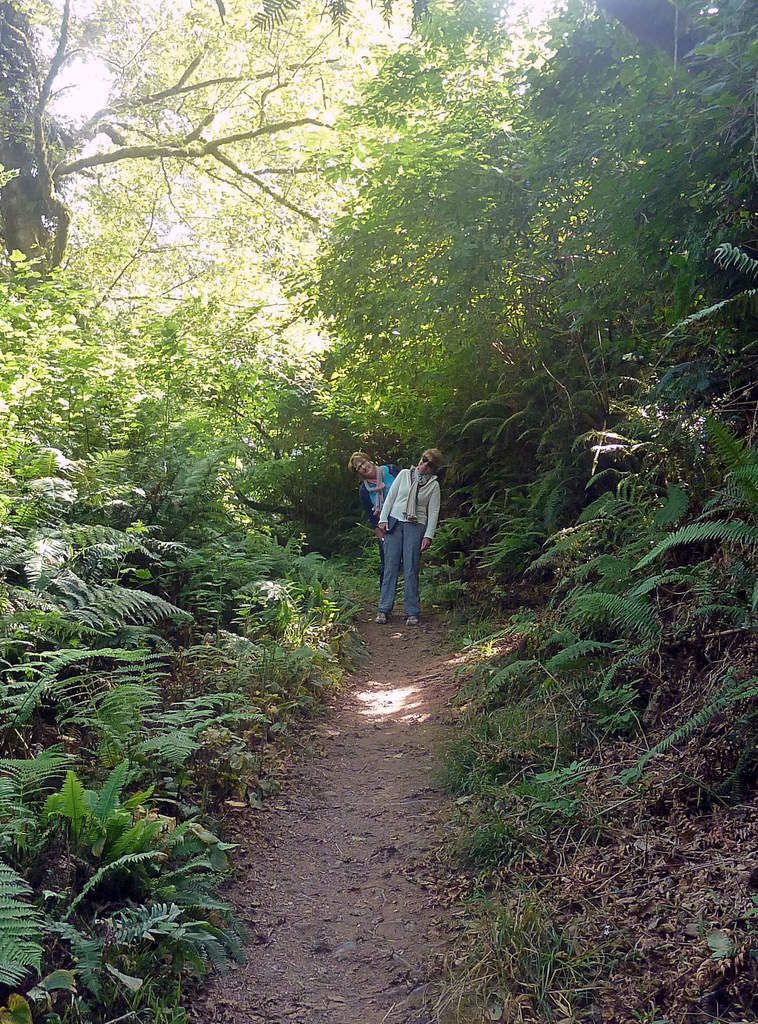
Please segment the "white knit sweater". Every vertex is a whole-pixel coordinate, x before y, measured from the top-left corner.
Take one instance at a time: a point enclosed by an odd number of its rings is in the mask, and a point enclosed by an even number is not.
[[[402,522],[406,521],[405,510],[411,485],[410,470],[404,469],[398,475],[393,482],[384,502],[379,522],[386,524],[390,516]],[[423,493],[419,491],[417,511],[417,522],[426,527],[424,537],[431,540],[434,536],[439,517],[441,493],[438,481],[434,480],[432,486],[425,488]]]

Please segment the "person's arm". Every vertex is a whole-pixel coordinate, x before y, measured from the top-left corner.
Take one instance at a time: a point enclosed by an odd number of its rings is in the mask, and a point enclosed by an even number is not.
[[[401,473],[394,480],[386,497],[383,505],[379,521],[379,528],[386,527],[390,511],[393,505],[399,489],[399,482],[401,478]]]
[[[368,524],[373,528],[377,528],[377,518],[374,512],[373,505],[373,501],[369,492],[364,483],[359,486],[359,496]]]
[[[440,488],[437,481],[436,484],[430,496],[427,511],[427,523],[422,544],[422,551],[427,550],[431,543],[435,533],[439,517],[441,498]]]

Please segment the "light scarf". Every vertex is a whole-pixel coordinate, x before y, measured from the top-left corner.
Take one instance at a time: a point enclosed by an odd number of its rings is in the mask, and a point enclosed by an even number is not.
[[[437,479],[436,475],[431,474],[427,475],[418,473],[414,468],[409,469],[411,483],[405,509],[405,517],[407,522],[416,522],[418,517],[418,502],[419,496],[425,494],[425,488],[429,487]]]
[[[374,513],[378,516],[381,512],[384,501],[385,493],[385,479],[384,466],[376,466],[376,478],[374,482],[364,481],[367,491],[372,495],[373,509]]]

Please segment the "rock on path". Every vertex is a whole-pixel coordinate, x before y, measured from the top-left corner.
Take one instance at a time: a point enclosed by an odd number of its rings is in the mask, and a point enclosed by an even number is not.
[[[432,623],[414,630],[396,622],[388,626],[364,625],[369,657],[344,690],[332,699],[328,713],[314,731],[322,756],[301,758],[287,783],[285,794],[269,802],[264,812],[247,816],[237,831],[239,871],[230,897],[250,935],[246,964],[213,981],[194,1004],[193,1021],[250,1024],[431,1024],[434,1018],[427,992],[449,937],[446,915],[434,901],[418,869],[440,844],[445,800],[434,781],[438,744],[446,732],[447,707],[452,688],[448,657],[442,650],[442,631]]]

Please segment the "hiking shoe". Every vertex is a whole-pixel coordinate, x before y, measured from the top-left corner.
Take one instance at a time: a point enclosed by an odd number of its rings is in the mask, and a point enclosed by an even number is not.
[[[387,624],[388,621],[387,614],[383,612],[379,612],[375,618],[375,622],[381,624]]]
[[[405,626],[419,626],[419,616],[407,616],[405,620]]]

